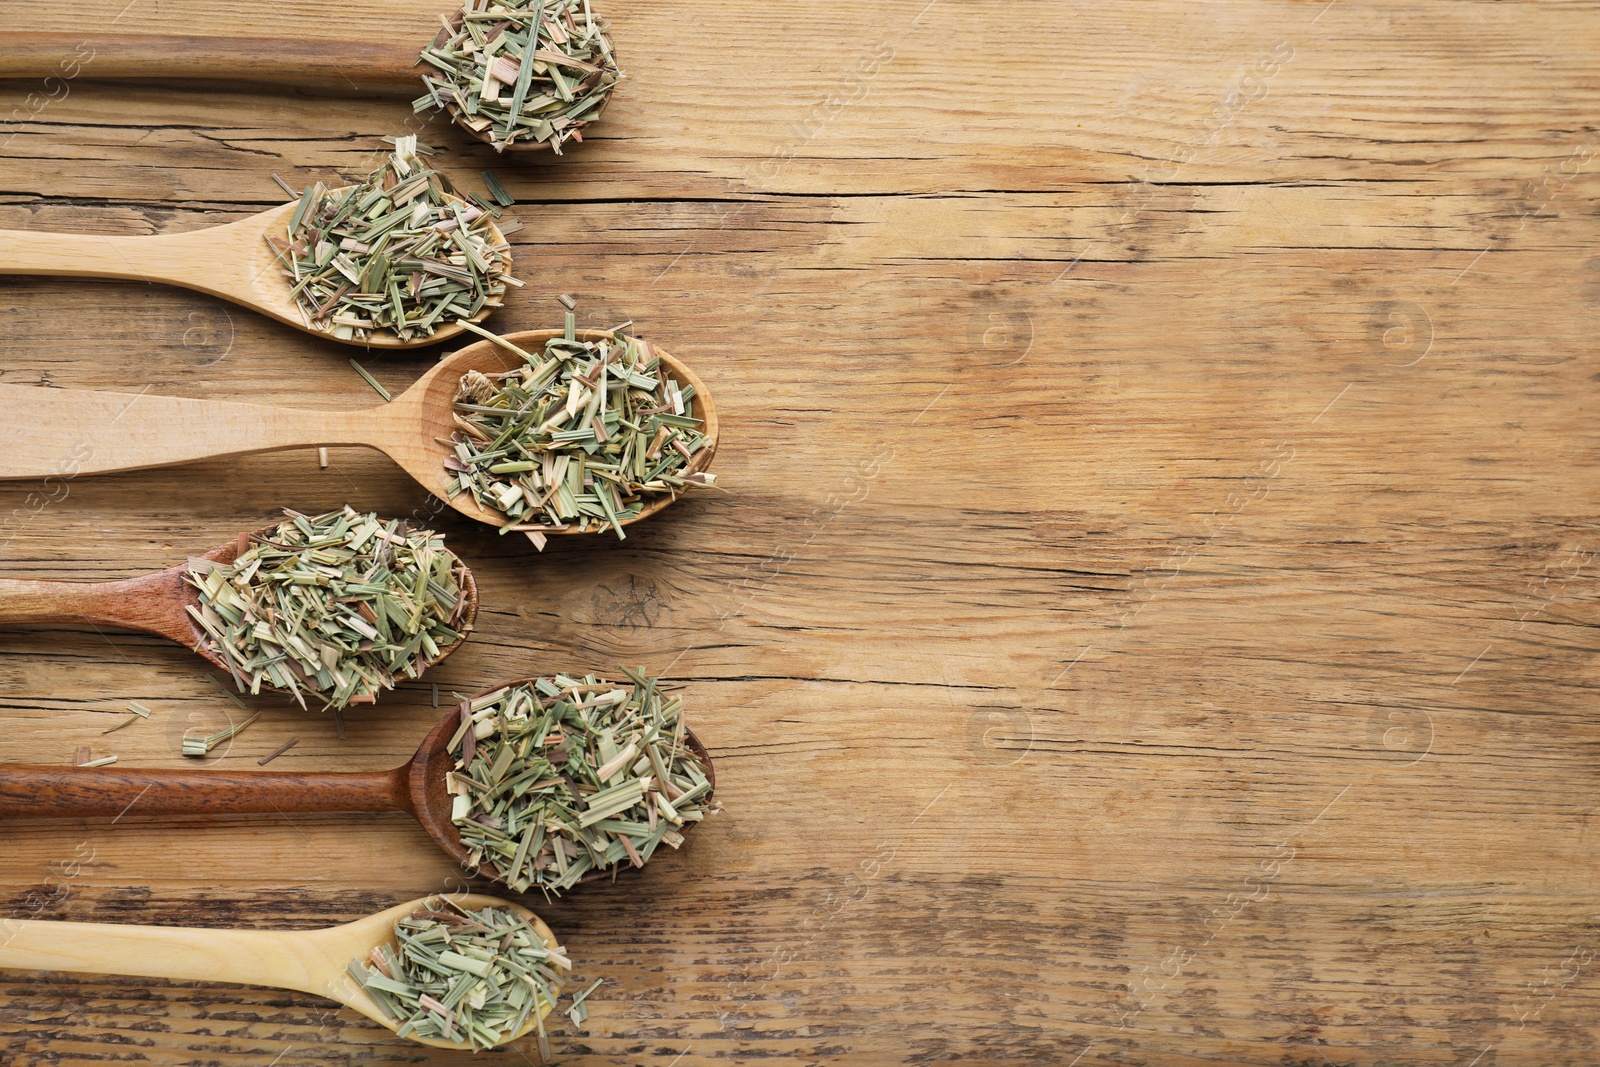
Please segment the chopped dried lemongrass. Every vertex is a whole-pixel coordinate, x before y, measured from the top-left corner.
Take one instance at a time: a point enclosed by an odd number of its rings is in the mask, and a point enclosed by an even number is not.
[[[118,756],[112,755],[96,759],[92,759],[77,765],[82,768],[94,768],[111,765],[117,762]]]
[[[258,759],[258,766],[264,766],[284,754],[300,742],[299,736],[294,736],[283,743],[271,753]]]
[[[450,498],[467,491],[480,506],[507,516],[502,532],[527,532],[537,545],[549,531],[594,532],[612,530],[625,539],[624,525],[658,497],[674,496],[692,486],[715,486],[713,474],[688,470],[710,442],[693,412],[694,387],[676,381],[650,343],[621,332],[594,342],[576,339],[575,316],[568,311],[565,335],[550,339],[539,358],[480,328],[472,329],[523,357],[523,366],[494,376],[471,370],[459,380],[454,409],[457,428],[450,439],[455,453],[445,459],[445,489]]]
[[[711,784],[698,757],[687,747],[679,697],[663,694],[656,679],[626,671],[630,684],[559,675],[501,689],[460,705],[461,722],[450,744],[456,768],[447,775],[446,788],[454,796],[452,816],[473,867],[488,863],[519,893],[535,887],[556,896],[591,872],[645,864],[662,843],[676,849],[683,841],[681,829],[716,809],[710,804]]]
[[[129,702],[126,709],[132,713],[128,719],[112,727],[103,730],[101,734],[107,734],[118,731],[143,719],[147,719],[151,714],[149,710],[137,702]]]
[[[415,678],[464,636],[467,607],[464,564],[445,547],[443,536],[400,520],[386,520],[348,508],[313,517],[286,510],[291,519],[263,535],[250,535],[248,548],[229,565],[201,559],[192,560],[185,580],[197,590],[199,605],[187,609],[208,637],[204,646],[224,659],[240,692],[259,693],[263,687],[287,691],[304,707],[307,693],[335,711],[353,703],[371,703],[400,678]]]
[[[186,736],[182,739],[181,754],[186,757],[203,758],[218,744],[235,736],[254,722],[260,716],[258,712],[239,722],[205,737],[192,737]]]
[[[400,1024],[396,1032],[400,1037],[435,1038],[467,1045],[476,1051],[493,1048],[515,1037],[537,1019],[543,1045],[542,1014],[555,1006],[570,961],[561,947],[549,945],[530,922],[508,908],[465,909],[443,896],[429,899],[422,908],[395,923],[395,944],[383,943],[365,959],[352,960],[347,971],[386,1015]],[[541,1049],[548,1062],[548,1047]]]
[[[583,1002],[603,983],[604,979],[596,979],[593,984],[586,989],[574,995],[566,1013],[574,1026],[582,1026],[589,1014]]]
[[[502,207],[513,206],[516,202],[514,197],[507,191],[499,180],[497,175],[491,170],[482,170],[481,175],[490,194],[498,205]]]
[[[422,164],[418,155],[430,153],[411,136],[393,138],[394,151],[384,164],[356,186],[331,190],[319,182],[305,189],[288,224],[286,236],[265,235],[291,283],[293,295],[310,328],[349,342],[383,337],[407,341],[425,339],[441,328],[501,305],[508,285],[522,284],[510,276],[509,246],[494,235],[491,222],[500,209],[462,201],[445,175]]]
[[[432,68],[421,77],[428,92],[413,102],[415,112],[444,107],[456,121],[489,140],[498,152],[513,144],[544,144],[560,154],[563,143],[583,140],[582,132],[601,112],[615,84],[624,76],[618,67],[605,21],[593,13],[589,0],[467,0],[461,11],[420,55],[418,62]]]
[[[374,391],[386,402],[392,402],[392,393],[385,387],[364,367],[352,358],[349,363]],[[322,455],[325,461],[326,453],[324,449]],[[321,464],[326,467],[326,461]]]

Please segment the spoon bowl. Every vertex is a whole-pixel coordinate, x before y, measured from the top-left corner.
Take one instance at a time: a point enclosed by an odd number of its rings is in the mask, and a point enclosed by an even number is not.
[[[501,882],[505,881],[488,862],[471,868],[469,851],[463,844],[452,818],[453,795],[446,791],[446,774],[455,768],[455,759],[449,744],[460,723],[459,713],[441,718],[423,741],[409,766],[407,785],[412,809],[424,828],[444,850],[466,869],[474,869],[479,876]],[[710,754],[694,732],[685,727],[685,745],[701,763],[711,787],[708,801],[715,791],[715,774]],[[506,687],[533,684],[534,678],[523,678],[498,685],[473,695],[471,701]],[[579,879],[580,883],[600,881],[613,876],[611,870],[595,870]],[[682,830],[685,834],[697,824],[689,821]]]
[[[459,381],[469,370],[495,376],[523,365],[522,357],[497,342],[484,339],[447,356],[394,402],[407,413],[401,417],[414,420],[410,432],[397,436],[385,451],[421,485],[441,495],[456,511],[472,519],[497,527],[508,523],[505,515],[479,505],[469,492],[449,499],[439,492],[450,481],[443,463],[455,453],[447,441],[456,428],[452,410]],[[695,388],[688,412],[702,421],[707,442],[686,467],[685,474],[706,470],[716,453],[719,425],[715,405],[702,380],[688,366],[657,346],[655,352],[677,380]],[[549,340],[565,335],[562,330],[520,331],[504,339],[536,355]],[[658,494],[637,515],[622,522],[624,527],[656,514],[675,500],[672,494]],[[585,330],[576,332],[578,339],[588,342],[614,339],[614,332]],[[578,533],[577,529],[550,529],[548,533]]]
[[[199,606],[198,591],[184,579],[191,565],[187,562],[157,572],[117,581],[84,583],[48,580],[0,579],[0,625],[87,622],[146,632],[180,643],[222,671],[232,674],[231,666],[208,646],[210,639],[186,609]],[[462,564],[461,593],[465,600],[461,639],[440,648],[438,656],[420,662],[423,670],[440,662],[459,648],[474,627],[479,605],[478,589],[470,569]],[[236,560],[252,538],[264,538],[277,524],[222,544],[198,558],[226,565]]]
[[[157,769],[49,767],[0,764],[0,817],[84,817],[132,815],[178,815],[403,812],[414,815],[432,839],[464,868],[492,881],[505,882],[490,864],[468,868],[469,855],[452,820],[452,798],[445,788],[445,774],[455,768],[449,743],[460,722],[459,709],[453,709],[434,726],[408,763],[392,770],[372,772],[306,772]],[[685,728],[685,745],[701,762],[711,789],[707,802],[715,796],[715,774],[711,756],[694,731]],[[613,877],[614,869],[592,871],[579,880],[587,884]],[[533,681],[522,679],[493,686],[468,698],[474,700],[503,688]],[[697,823],[690,821],[679,831],[687,836]]]
[[[0,274],[104,278],[166,283],[199,291],[241,305],[315,336],[367,348],[402,350],[430,346],[454,339],[467,331],[460,321],[447,322],[426,337],[403,340],[390,331],[380,331],[363,340],[344,340],[311,325],[291,294],[291,285],[265,236],[282,237],[298,203],[290,202],[234,222],[182,233],[147,236],[99,236],[28,231],[0,231]],[[503,233],[491,223],[490,232],[495,245],[508,247],[502,254],[509,265],[510,251]],[[489,303],[468,321],[477,324],[487,318],[498,305]],[[447,195],[447,199],[464,204],[459,198]]]
[[[309,931],[216,929],[7,919],[0,942],[0,968],[59,971],[161,978],[182,981],[222,982],[294,990],[324,996],[354,1010],[394,1032],[401,1024],[384,1013],[346,971],[351,960],[366,960],[374,948],[395,944],[395,923],[425,906],[431,898],[419,898],[343,925]],[[557,947],[557,940],[547,925],[525,906],[488,896],[466,895],[449,898],[467,910],[493,907],[511,910],[530,923],[548,946]],[[407,1035],[408,1039],[433,1048],[466,1051],[467,1044]],[[505,1039],[503,1046],[535,1030],[539,1021],[531,1017],[525,1029]],[[549,1014],[551,1005],[542,1005],[539,1019]]]
[[[509,150],[527,152],[550,150],[551,146],[547,141],[516,140],[504,145],[496,144],[494,137],[488,128],[480,129],[476,127],[473,116],[468,115],[459,102],[448,98],[445,102],[445,110],[457,126],[468,136],[501,151]],[[444,24],[428,46],[434,50],[443,48],[460,29],[464,18],[462,11],[458,9],[452,17],[440,19]],[[614,87],[584,121],[586,126],[600,119],[609,105],[615,91]],[[581,133],[576,139],[581,143]]]

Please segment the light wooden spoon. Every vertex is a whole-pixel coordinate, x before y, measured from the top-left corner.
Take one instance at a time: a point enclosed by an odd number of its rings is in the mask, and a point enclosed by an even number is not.
[[[369,998],[346,970],[351,960],[364,960],[381,944],[395,945],[394,923],[427,904],[428,898],[420,898],[341,926],[306,931],[218,929],[0,919],[0,968],[73,972],[240,984],[294,990],[322,996],[355,1010],[394,1032],[400,1025]],[[521,905],[488,896],[466,895],[450,898],[465,909],[491,907],[512,910],[529,922],[550,947],[558,946],[554,934],[536,914]],[[467,1044],[412,1036],[408,1039],[433,1048],[467,1050]],[[528,1025],[502,1045],[528,1034],[538,1023],[531,1016]],[[551,1005],[543,1005],[541,1017],[548,1015]]]
[[[282,408],[234,402],[0,385],[0,425],[6,426],[6,446],[0,450],[0,479],[64,477],[167,466],[208,459],[313,446],[357,445],[384,452],[425,488],[442,496],[447,474],[443,463],[455,453],[446,441],[455,430],[452,408],[459,380],[469,370],[498,374],[522,365],[522,358],[486,339],[446,357],[390,404],[356,411],[325,411]],[[695,387],[690,413],[701,420],[707,442],[686,469],[690,473],[705,470],[716,452],[718,422],[714,403],[703,382],[683,363],[657,347],[656,352],[678,381]],[[467,492],[448,502],[461,514],[496,527],[506,525],[506,516],[479,506]],[[508,334],[505,339],[535,353],[558,331],[533,331]],[[649,502],[627,525],[654,514],[676,499],[666,493]],[[579,331],[585,341],[612,337],[608,331]],[[553,533],[577,532],[571,528],[549,530]]]
[[[94,768],[0,764],[0,818],[35,817],[114,817],[131,811],[136,815],[180,815],[402,812],[413,814],[438,845],[463,866],[471,858],[452,819],[453,796],[446,790],[446,774],[455,768],[449,744],[460,723],[459,711],[453,709],[436,724],[407,764],[385,772],[231,771],[213,768],[144,770],[110,766]],[[700,760],[714,796],[715,776],[712,759],[699,738],[685,729],[685,746]],[[612,877],[612,869],[592,871],[579,880],[586,883]],[[504,882],[490,863],[475,868],[481,877]],[[532,679],[521,679],[488,688],[471,699],[508,686],[531,683]],[[686,821],[683,834],[698,824]]]
[[[154,634],[183,645],[222,670],[232,672],[224,659],[208,647],[210,639],[185,609],[199,606],[198,591],[183,579],[188,570],[188,562],[154,573],[116,581],[96,582],[0,579],[0,625],[87,622]],[[463,568],[462,593],[466,600],[461,639],[439,650],[438,656],[423,663],[424,668],[437,663],[459,648],[474,626],[479,604],[478,591],[470,569]],[[201,556],[225,565],[234,561],[246,545],[248,535],[243,535]],[[258,537],[272,530],[273,526],[256,532]]]
[[[147,236],[115,236],[0,230],[0,274],[102,278],[166,283],[203,292],[241,305],[318,337],[367,348],[408,349],[434,345],[460,336],[465,330],[458,320],[443,324],[429,336],[402,341],[391,331],[376,332],[366,340],[343,340],[310,325],[291,294],[291,285],[264,236],[283,237],[297,203],[291,202],[235,222],[182,233]],[[496,307],[488,304],[469,320],[477,324],[488,317]],[[490,224],[494,245],[506,245],[503,233]]]

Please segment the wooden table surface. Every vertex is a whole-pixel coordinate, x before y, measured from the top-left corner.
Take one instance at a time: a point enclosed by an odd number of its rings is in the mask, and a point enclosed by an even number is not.
[[[408,88],[350,89],[390,55],[403,64],[435,26],[440,0],[367,5],[101,0],[72,5],[0,2],[5,37],[116,57],[112,36],[195,57],[190,84],[97,81],[93,57],[54,84],[24,70],[0,86],[0,228],[128,234],[178,232],[281,203],[279,187],[364,174],[389,135],[415,129],[466,186],[489,166],[518,198],[515,252],[529,286],[492,323],[504,330],[555,326],[570,291],[586,327],[631,319],[704,375],[723,412],[722,495],[699,494],[617,540],[557,540],[544,554],[444,513],[434,521],[479,574],[484,606],[476,639],[430,676],[447,694],[534,672],[641,666],[684,683],[692,720],[715,754],[725,812],[643,873],[537,906],[598,990],[587,1025],[553,1028],[564,1064],[708,1064],[1592,1064],[1600,1054],[1600,863],[1588,838],[1600,770],[1596,328],[1600,326],[1599,3],[1237,0],[1229,3],[924,0],[606,4],[629,78],[595,135],[565,158],[500,159],[440,121],[412,120]],[[0,837],[0,915],[305,929],[462,884],[449,861],[407,817],[141,818],[136,807],[117,821],[12,822]],[[151,284],[5,278],[0,382],[356,409],[377,402],[338,347],[187,291]],[[340,448],[170,470],[0,487],[0,577],[111,579],[169,566],[294,507],[429,516],[436,506],[381,455]],[[0,1064],[457,1064],[310,996],[222,986],[0,971]],[[79,625],[0,631],[0,760],[63,764],[84,743],[130,767],[178,766],[180,737],[238,718],[216,672],[164,641]],[[337,734],[329,718],[257,698],[263,717],[210,762],[239,770],[298,735],[274,769],[378,769],[404,761],[436,715],[428,685],[407,685]],[[265,57],[226,81],[184,35]],[[437,356],[428,351],[368,361],[398,391]],[[132,698],[152,719],[104,737]],[[529,1042],[470,1062],[536,1062]]]

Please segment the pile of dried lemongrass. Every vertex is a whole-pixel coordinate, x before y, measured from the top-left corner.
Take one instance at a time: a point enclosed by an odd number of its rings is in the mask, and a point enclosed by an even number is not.
[[[410,136],[393,139],[394,150],[385,163],[358,185],[333,190],[318,182],[305,190],[288,222],[286,239],[270,233],[266,237],[291,282],[293,295],[309,327],[346,341],[363,341],[382,335],[405,341],[425,339],[446,324],[477,318],[484,309],[500,307],[508,285],[522,284],[510,276],[509,247],[492,223],[499,209],[487,200],[475,204],[459,198],[445,175],[426,166],[418,156],[430,152]]]
[[[458,17],[422,52],[419,60],[435,69],[422,77],[429,92],[414,102],[416,111],[442,107],[501,151],[516,143],[544,144],[560,154],[563,143],[582,140],[582,130],[597,118],[621,76],[603,18],[594,15],[588,0],[468,0]]]

